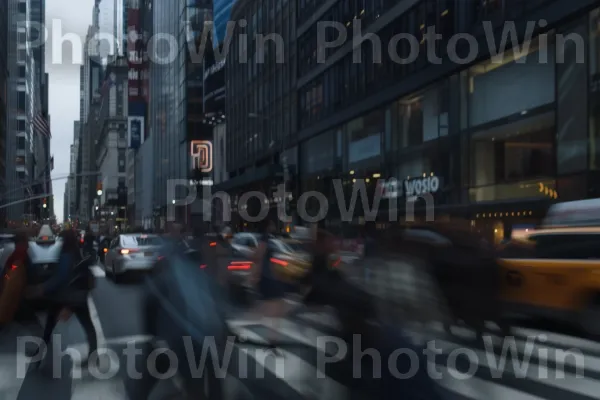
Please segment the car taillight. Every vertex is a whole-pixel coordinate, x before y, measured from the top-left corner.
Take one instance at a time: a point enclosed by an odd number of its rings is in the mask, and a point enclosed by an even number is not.
[[[80,240],[81,245],[82,244],[84,243],[84,239],[82,237]]]
[[[251,262],[245,261],[232,261],[228,266],[228,270],[247,270],[251,268]]]
[[[275,264],[277,264],[285,267],[286,266],[288,265],[288,262],[275,258],[271,258],[270,261],[271,262]]]
[[[201,264],[200,267],[200,269],[204,269],[208,266],[205,264]]]
[[[107,247],[106,249],[105,247],[103,250],[104,253],[107,253],[108,251]]]
[[[209,245],[211,247],[216,247],[217,245],[217,243],[215,242],[210,242]]]
[[[337,267],[339,266],[341,262],[341,258],[339,257],[335,259],[332,264],[333,267]]]
[[[135,253],[138,251],[134,249],[121,249],[120,252],[121,255],[125,255]]]

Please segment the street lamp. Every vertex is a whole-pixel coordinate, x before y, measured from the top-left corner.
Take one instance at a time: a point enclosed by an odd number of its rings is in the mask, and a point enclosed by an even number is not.
[[[43,206],[44,210],[45,209],[47,208],[47,204],[44,203]]]
[[[97,190],[97,195],[100,196],[104,193],[103,192],[102,190]]]
[[[172,201],[173,206],[176,202],[176,200],[172,200]]]

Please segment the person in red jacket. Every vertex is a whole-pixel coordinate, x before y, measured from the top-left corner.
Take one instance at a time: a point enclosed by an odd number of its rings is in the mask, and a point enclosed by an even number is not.
[[[2,300],[0,304],[2,315],[2,322],[7,323],[15,320],[24,323],[35,322],[36,327],[40,325],[32,308],[28,306],[23,297],[27,284],[27,279],[29,275],[28,263],[29,238],[26,231],[18,231],[15,236],[15,249],[8,258],[3,267],[2,282]],[[18,268],[22,268],[22,270],[17,271]]]

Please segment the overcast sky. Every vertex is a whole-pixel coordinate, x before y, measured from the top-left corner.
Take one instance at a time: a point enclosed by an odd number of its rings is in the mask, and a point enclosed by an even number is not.
[[[81,59],[73,60],[73,52],[68,44],[64,44],[61,55],[53,44],[61,42],[59,36],[52,33],[57,33],[60,23],[63,35],[76,34],[82,44],[88,27],[91,23],[94,0],[46,0],[46,21],[48,33],[46,52],[46,66],[50,81],[49,90],[49,111],[51,118],[51,128],[52,132],[51,151],[55,158],[54,170],[52,174],[53,178],[64,176],[69,173],[70,155],[70,146],[73,140],[73,122],[79,119],[79,68]],[[65,179],[57,179],[52,182],[55,202],[54,210],[58,221],[63,221]]]

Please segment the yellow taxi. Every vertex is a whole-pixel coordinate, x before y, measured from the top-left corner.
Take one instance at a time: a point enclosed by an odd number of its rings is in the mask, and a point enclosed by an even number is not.
[[[281,279],[290,283],[296,283],[306,276],[312,266],[312,259],[307,244],[299,240],[278,238],[271,240],[276,249],[270,261],[277,276]],[[340,262],[340,258],[337,254],[331,256],[330,266],[333,268],[338,266]]]
[[[504,274],[503,297],[510,310],[533,317],[544,317],[576,324],[590,335],[600,337],[600,226],[585,226],[585,224],[595,224],[596,215],[600,216],[600,200],[595,199],[576,202],[561,203],[551,208],[541,228],[534,230],[521,240],[533,250],[529,255],[500,259]]]

